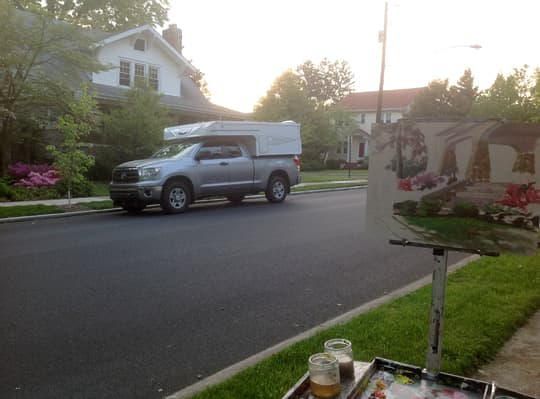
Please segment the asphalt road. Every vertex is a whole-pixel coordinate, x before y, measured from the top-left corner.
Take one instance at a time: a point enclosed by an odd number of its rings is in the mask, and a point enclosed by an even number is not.
[[[183,215],[163,215],[157,210],[149,210],[138,216],[116,213],[0,225],[0,398],[131,398],[161,398],[269,347],[431,273],[433,260],[429,249],[394,247],[384,240],[372,238],[364,229],[365,189],[291,196],[282,204],[270,204],[263,200],[249,200],[240,206],[221,203],[198,205]]]

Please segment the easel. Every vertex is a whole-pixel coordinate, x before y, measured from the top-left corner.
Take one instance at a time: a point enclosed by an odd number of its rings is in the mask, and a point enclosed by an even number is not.
[[[452,250],[477,254],[483,256],[499,256],[499,252],[494,252],[453,247],[438,247],[428,244],[411,242],[407,240],[389,240],[390,244],[394,245],[411,246],[429,248],[433,248],[434,264],[432,279],[432,294],[430,310],[430,322],[428,338],[428,347],[426,367],[426,372],[427,378],[435,380],[440,371],[442,350],[442,336],[444,320],[444,312],[446,281],[448,254],[448,250]]]

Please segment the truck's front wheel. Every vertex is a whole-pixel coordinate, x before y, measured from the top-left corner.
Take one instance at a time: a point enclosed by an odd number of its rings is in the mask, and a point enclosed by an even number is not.
[[[284,201],[288,193],[289,189],[289,185],[286,179],[279,175],[275,175],[270,178],[265,194],[268,201],[274,203],[276,203]]]
[[[173,181],[166,184],[163,190],[161,200],[161,207],[165,213],[181,213],[187,210],[191,201],[190,196],[190,192],[188,186],[184,182],[178,181]]]

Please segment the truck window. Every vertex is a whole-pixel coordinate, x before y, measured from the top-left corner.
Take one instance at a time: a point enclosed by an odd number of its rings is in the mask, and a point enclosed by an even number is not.
[[[241,150],[238,145],[225,145],[223,149],[224,149],[225,156],[228,158],[234,158],[242,156],[242,154]]]
[[[163,147],[154,153],[150,158],[178,158],[183,156],[187,153],[192,150],[196,143],[174,143],[176,144],[171,144]]]
[[[202,159],[220,159],[225,157],[223,151],[222,147],[221,145],[209,144],[204,144],[200,149],[197,155],[197,159],[201,160]]]

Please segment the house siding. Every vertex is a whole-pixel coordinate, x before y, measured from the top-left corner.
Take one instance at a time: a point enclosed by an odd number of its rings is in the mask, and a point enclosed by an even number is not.
[[[161,49],[158,43],[150,37],[144,36],[140,37],[146,39],[147,47],[145,51],[138,51],[133,48],[134,41],[133,37],[125,38],[111,43],[104,47],[100,48],[97,56],[99,61],[103,64],[113,66],[108,70],[93,74],[92,78],[94,83],[115,87],[128,88],[119,84],[119,69],[121,60],[155,66],[159,68],[159,84],[158,91],[163,94],[179,97],[182,95],[181,90],[181,67]]]

